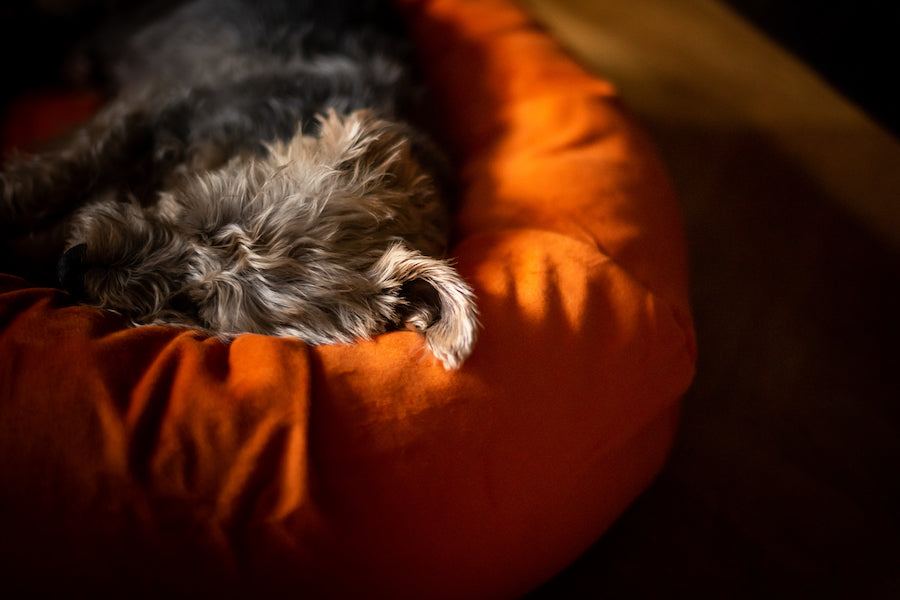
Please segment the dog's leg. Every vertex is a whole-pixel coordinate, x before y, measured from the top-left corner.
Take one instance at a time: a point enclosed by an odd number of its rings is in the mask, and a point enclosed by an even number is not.
[[[5,272],[15,273],[42,284],[51,285],[55,283],[56,262],[62,250],[67,234],[67,217],[79,206],[115,184],[110,178],[119,178],[147,163],[142,156],[152,147],[149,121],[145,114],[114,104],[67,138],[55,149],[41,154],[15,156],[6,162],[0,175],[0,268]]]
[[[3,235],[8,238],[32,234],[50,225],[85,201],[106,184],[106,174],[116,174],[134,169],[135,155],[145,150],[150,133],[146,118],[140,113],[126,110],[115,105],[105,110],[89,123],[69,136],[59,148],[42,154],[16,156],[8,161],[0,175],[0,220]]]

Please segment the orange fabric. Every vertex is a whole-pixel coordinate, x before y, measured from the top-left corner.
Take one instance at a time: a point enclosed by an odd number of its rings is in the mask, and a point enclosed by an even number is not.
[[[621,110],[611,86],[586,74],[507,0],[402,0],[439,101],[439,119],[460,162],[463,194],[456,254],[460,270],[477,291],[484,327],[476,352],[459,372],[447,372],[427,354],[415,333],[397,332],[358,345],[309,348],[295,340],[246,335],[227,346],[194,332],[158,327],[127,329],[118,317],[73,305],[65,294],[4,276],[0,283],[0,563],[31,588],[47,585],[124,594],[136,589],[233,592],[238,584],[308,596],[410,598],[510,597],[524,592],[567,564],[600,535],[659,471],[673,439],[680,396],[692,380],[695,357],[682,234],[676,203],[652,149]]]
[[[0,143],[4,150],[15,148],[21,150],[32,150],[37,146],[58,136],[90,117],[101,105],[100,95],[90,92],[74,93],[45,90],[38,92],[33,92],[16,99],[7,110],[8,116],[4,125]]]

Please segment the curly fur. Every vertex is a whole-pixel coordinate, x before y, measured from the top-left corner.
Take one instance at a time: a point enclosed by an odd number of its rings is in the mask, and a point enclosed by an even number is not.
[[[381,3],[361,2],[321,9],[308,2],[196,1],[182,7],[127,36],[119,59],[107,65],[107,76],[116,84],[117,96],[97,117],[54,152],[11,161],[0,178],[4,232],[9,252],[42,260],[47,248],[58,247],[60,282],[85,304],[119,312],[134,323],[197,327],[226,340],[245,332],[298,337],[310,344],[347,343],[400,327],[419,331],[436,357],[448,368],[457,368],[473,350],[478,325],[473,293],[443,256],[447,245],[446,167],[442,156],[412,122],[418,90],[410,75],[408,50]]]

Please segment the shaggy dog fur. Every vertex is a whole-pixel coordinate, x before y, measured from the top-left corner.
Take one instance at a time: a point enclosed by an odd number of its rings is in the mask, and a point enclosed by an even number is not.
[[[430,350],[448,368],[457,368],[472,350],[478,325],[473,293],[446,259],[449,179],[444,158],[414,124],[421,94],[410,73],[411,55],[395,18],[383,1],[196,0],[172,7],[132,30],[112,29],[85,47],[79,69],[100,75],[116,89],[113,99],[93,120],[53,152],[9,161],[0,177],[0,213],[7,256],[40,262],[55,253],[62,285],[85,304],[119,312],[136,325],[161,324],[196,327],[227,340],[243,332],[295,336],[311,344],[346,343],[400,327],[421,331]]]

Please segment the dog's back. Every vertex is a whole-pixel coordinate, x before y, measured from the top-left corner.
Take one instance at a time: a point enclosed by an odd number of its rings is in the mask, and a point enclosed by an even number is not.
[[[342,114],[365,108],[391,119],[417,120],[419,87],[411,82],[412,52],[400,22],[388,2],[375,0],[326,2],[279,0],[197,0],[172,5],[148,23],[134,24],[135,17],[107,28],[84,48],[95,79],[103,80],[113,94],[132,106],[143,105],[146,113],[159,113],[153,129],[166,130],[176,139],[186,130],[199,139],[211,131],[228,132],[235,150],[259,150],[259,141],[285,140],[294,134],[298,121],[309,134],[319,126],[315,116],[333,109]]]

